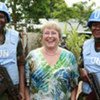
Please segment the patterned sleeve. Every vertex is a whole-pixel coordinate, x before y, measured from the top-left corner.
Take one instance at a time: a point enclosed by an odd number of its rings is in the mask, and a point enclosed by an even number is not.
[[[26,85],[29,86],[30,84],[30,79],[31,67],[30,69],[32,62],[32,56],[30,52],[26,58],[25,67],[25,73]]]
[[[78,66],[74,55],[72,54],[70,55],[71,61],[71,65],[70,78],[71,88],[72,86],[71,90],[78,85],[78,76],[79,78]]]

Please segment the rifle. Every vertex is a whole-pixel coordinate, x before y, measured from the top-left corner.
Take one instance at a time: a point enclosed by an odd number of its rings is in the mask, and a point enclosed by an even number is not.
[[[4,93],[6,90],[9,96],[10,96],[12,100],[19,100],[18,97],[18,88],[16,88],[11,79],[8,73],[6,68],[1,65],[0,66],[0,94]]]
[[[90,84],[94,91],[96,95],[97,99],[98,100],[100,100],[100,78],[99,80],[97,74],[100,74],[100,72],[96,73],[90,73],[89,76],[89,80]]]

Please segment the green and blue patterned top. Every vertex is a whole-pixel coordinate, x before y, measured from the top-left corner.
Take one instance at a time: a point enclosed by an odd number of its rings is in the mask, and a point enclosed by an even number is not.
[[[27,85],[29,85],[31,93],[33,93],[32,98],[31,100],[69,100],[72,89],[78,84],[78,78],[79,76],[77,68],[77,64],[74,56],[70,51],[63,49],[58,60],[55,65],[51,66],[49,65],[44,57],[44,56],[41,51],[41,48],[37,48],[39,49],[33,50],[28,54],[26,61],[25,70],[26,75],[26,79]]]

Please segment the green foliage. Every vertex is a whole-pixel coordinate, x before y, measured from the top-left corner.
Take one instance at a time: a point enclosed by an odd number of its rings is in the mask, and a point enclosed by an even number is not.
[[[73,5],[74,11],[73,18],[78,20],[80,22],[78,23],[84,24],[85,22],[86,21],[87,21],[92,11],[92,6],[93,8],[94,3],[89,6],[88,7],[88,3],[86,2],[81,2],[83,1],[76,3]]]
[[[86,36],[87,35],[79,35],[77,31],[74,29],[70,32],[67,32],[66,35],[67,36],[66,43],[68,49],[73,52],[76,57],[78,64],[80,63],[81,55],[80,57],[81,51],[81,50],[84,40],[85,42]]]
[[[5,0],[0,0],[0,2],[5,2]]]
[[[85,23],[87,20],[92,10],[92,8],[94,4],[91,4],[89,7],[86,1],[85,3],[81,2],[75,4],[71,7],[68,7],[64,0],[59,0],[59,3],[58,0],[3,0],[1,1],[5,1],[8,6],[9,7],[11,11],[12,21],[15,26],[16,29],[17,23],[18,22],[23,22],[23,19],[26,23],[25,24],[29,23],[33,24],[31,23],[39,23],[39,18],[44,18],[48,19],[50,18],[55,19],[55,18],[60,20],[58,21],[64,21],[68,22],[70,18],[71,19],[74,19],[78,21],[79,23],[77,27],[81,24],[86,25]]]
[[[52,12],[52,17],[60,20],[60,21],[64,21],[69,19],[69,16],[65,16],[67,15],[67,8],[68,8],[64,1],[65,0],[60,0],[58,3],[58,0],[54,0],[53,2],[52,0],[53,6],[52,5],[52,10],[51,14]],[[69,14],[70,14],[70,13],[69,12]]]
[[[32,1],[26,0],[21,4],[23,7],[23,12],[26,20],[32,19],[34,22],[38,22],[38,19],[41,18],[47,18],[50,14],[50,8],[49,10],[50,6],[49,7],[50,3],[50,0],[33,0],[35,1],[30,0]]]

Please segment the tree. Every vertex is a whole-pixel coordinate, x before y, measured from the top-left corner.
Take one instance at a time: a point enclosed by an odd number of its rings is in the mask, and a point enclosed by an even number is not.
[[[93,10],[92,8],[95,3],[93,2],[89,7],[87,2],[78,2],[80,3],[75,3],[73,6],[74,9],[74,13],[73,18],[77,20],[79,23],[77,27],[78,30],[79,25],[82,24],[83,26],[86,25],[86,23],[90,15]],[[87,26],[85,26],[85,27],[86,27]]]
[[[84,24],[84,23],[89,16],[92,10],[92,6],[94,5],[87,6],[87,2],[83,4],[84,3],[80,2],[76,4],[73,5],[73,7],[69,7],[65,4],[64,0],[60,0],[58,3],[58,0],[3,0],[1,1],[6,1],[6,3],[9,7],[11,10],[12,22],[14,25],[16,29],[16,26],[17,22],[22,22],[22,20],[25,20],[26,23],[32,22],[33,23],[38,23],[39,18],[45,18],[47,19],[52,18],[56,18],[60,20],[61,21],[66,21],[68,24],[68,20],[73,18],[79,21],[79,26],[78,24],[79,27],[80,23],[83,24]]]
[[[77,26],[77,30],[80,24],[83,25],[86,25],[86,22],[89,17],[89,16],[93,9],[92,8],[95,3],[93,2],[89,7],[87,2],[81,2],[75,3],[72,7],[68,7],[67,4],[66,6],[64,2],[55,2],[53,9],[54,7],[54,9],[52,13],[53,13],[53,17],[58,19],[62,21],[65,21],[70,24],[71,27],[74,29],[71,25],[71,23],[69,21],[69,19],[73,19],[77,20],[78,24],[79,23]]]
[[[20,4],[24,1],[22,0],[4,0],[9,8],[10,10],[11,15],[12,19],[12,23],[15,27],[16,29],[16,26],[17,22],[21,21],[23,19],[22,15],[23,17],[22,10],[22,6]]]
[[[21,4],[23,7],[23,12],[25,16],[26,21],[27,20],[31,19],[32,21],[38,23],[38,19],[41,18],[46,18],[50,17],[50,7],[49,9],[50,5],[50,0],[34,0],[28,1],[30,0],[26,0]]]

